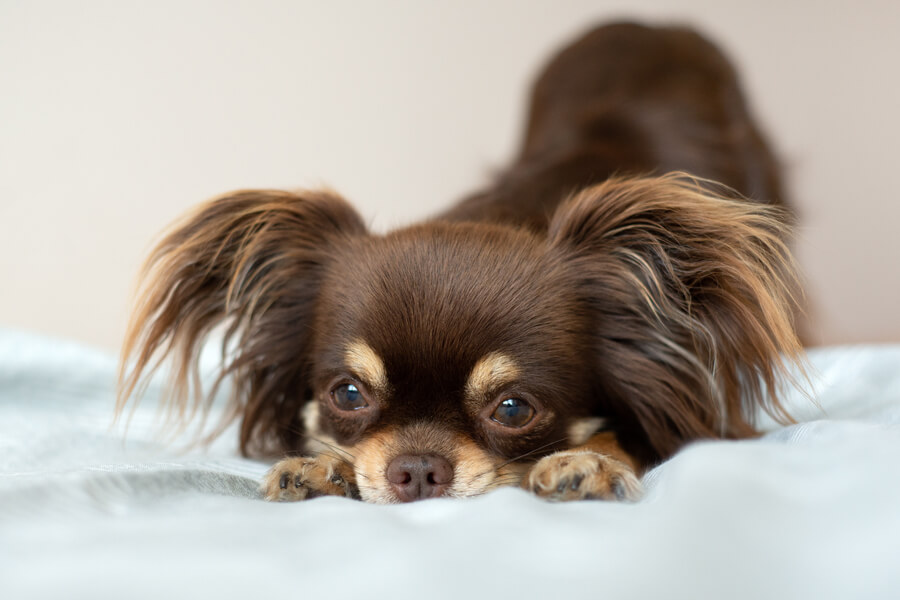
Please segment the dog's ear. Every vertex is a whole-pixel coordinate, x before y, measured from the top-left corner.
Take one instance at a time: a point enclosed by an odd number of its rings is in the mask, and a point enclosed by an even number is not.
[[[752,436],[754,415],[760,406],[781,422],[791,420],[778,398],[786,382],[789,363],[799,362],[801,348],[793,327],[797,286],[793,260],[785,241],[790,231],[783,211],[742,199],[726,187],[680,174],[657,177],[615,179],[583,191],[558,209],[549,228],[550,243],[566,255],[578,280],[578,286],[593,319],[598,371],[604,379],[608,408],[642,433],[651,458],[665,458],[691,439]]]
[[[228,420],[242,418],[240,440],[243,453],[296,449],[302,436],[301,407],[308,398],[308,379],[313,313],[324,268],[336,244],[350,236],[365,235],[365,226],[355,210],[340,198],[327,192],[240,191],[208,202],[175,226],[152,253],[144,268],[138,303],[130,322],[122,354],[117,409],[119,413],[131,395],[140,395],[151,375],[169,357],[173,363],[169,389],[165,400],[183,425],[201,408],[205,411],[220,383],[227,377],[234,381]],[[201,391],[198,363],[200,351],[212,330],[221,326],[223,367],[211,390]]]

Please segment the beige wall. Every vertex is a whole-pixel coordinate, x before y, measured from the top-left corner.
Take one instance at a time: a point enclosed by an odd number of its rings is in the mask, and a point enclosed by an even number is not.
[[[331,185],[347,195],[380,231],[428,214],[484,181],[491,168],[504,164],[517,142],[527,81],[550,50],[592,22],[625,15],[693,22],[721,42],[740,65],[757,111],[789,166],[792,188],[805,220],[797,247],[816,309],[818,335],[825,342],[900,341],[899,204],[894,179],[900,157],[900,2],[797,2],[649,1],[464,2],[440,4],[428,2],[51,2],[3,0],[0,11],[0,323],[115,348],[122,334],[134,274],[157,232],[193,203],[232,188]]]

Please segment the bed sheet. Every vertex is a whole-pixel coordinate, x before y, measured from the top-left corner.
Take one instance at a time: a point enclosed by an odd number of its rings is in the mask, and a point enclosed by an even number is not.
[[[153,384],[131,419],[127,437],[112,422],[115,357],[73,343],[0,329],[0,598],[19,598],[306,597],[442,598],[487,597],[691,598],[899,598],[900,587],[900,346],[826,348],[810,351],[816,405],[796,392],[787,401],[802,423],[784,428],[763,420],[766,435],[753,441],[695,443],[644,476],[647,495],[637,504],[591,503],[548,504],[514,488],[467,500],[440,499],[406,505],[374,506],[339,498],[322,498],[303,503],[273,504],[261,501],[256,487],[268,464],[239,457],[232,429],[206,449],[162,442],[157,434],[159,385]]]

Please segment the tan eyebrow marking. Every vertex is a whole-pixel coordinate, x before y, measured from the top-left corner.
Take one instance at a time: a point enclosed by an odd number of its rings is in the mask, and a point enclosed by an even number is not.
[[[377,353],[367,344],[358,340],[348,344],[344,357],[346,366],[362,379],[365,383],[376,391],[383,392],[387,390],[389,385],[383,361]]]
[[[509,383],[519,377],[520,369],[513,359],[506,355],[498,352],[492,352],[478,361],[470,373],[466,386],[466,393],[469,399],[479,399],[491,393],[501,386]]]

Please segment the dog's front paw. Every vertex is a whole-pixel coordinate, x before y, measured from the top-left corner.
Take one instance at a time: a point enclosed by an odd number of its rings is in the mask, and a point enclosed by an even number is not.
[[[299,501],[327,495],[343,496],[358,499],[359,495],[352,466],[348,463],[325,456],[301,457],[284,459],[275,464],[265,477],[260,489],[266,500],[273,501]]]
[[[609,456],[588,450],[571,450],[554,453],[539,460],[523,480],[522,487],[548,500],[563,501],[593,499],[631,501],[637,501],[642,493],[642,487],[634,472],[625,464]]]

